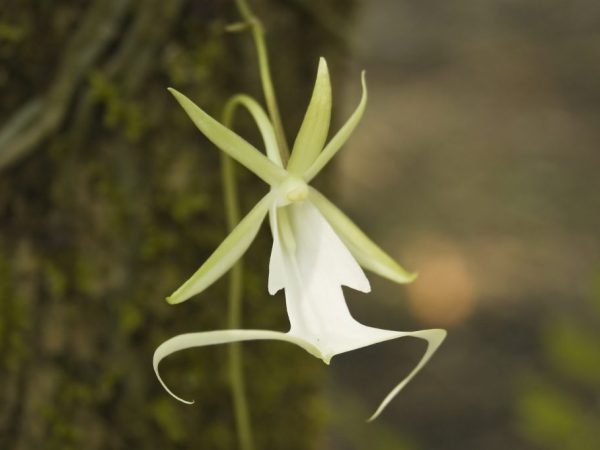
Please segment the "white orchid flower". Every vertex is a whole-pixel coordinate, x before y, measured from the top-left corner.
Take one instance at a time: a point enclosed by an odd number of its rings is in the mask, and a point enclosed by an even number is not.
[[[291,327],[287,333],[267,330],[233,329],[182,334],[169,339],[156,349],[153,362],[156,373],[163,386],[169,393],[182,402],[191,403],[173,394],[160,377],[158,367],[161,360],[172,353],[189,348],[253,340],[278,340],[296,344],[328,364],[335,355],[401,337],[410,336],[426,340],[429,346],[419,363],[385,398],[369,420],[375,419],[392,399],[426,363],[445,338],[446,332],[439,329],[405,332],[380,329],[361,324],[350,315],[342,290],[343,285],[366,293],[370,291],[370,285],[360,266],[398,283],[410,283],[416,275],[406,271],[374,243],[347,217],[318,191],[308,185],[346,141],[360,120],[366,106],[367,91],[363,72],[362,77],[362,97],[356,109],[348,120],[326,145],[331,111],[331,87],[326,61],[321,57],[313,93],[286,167],[282,163],[272,124],[258,103],[246,96],[235,97],[237,103],[246,107],[255,119],[263,138],[267,156],[234,132],[211,117],[180,92],[170,90],[200,131],[220,149],[246,167],[271,186],[270,190],[241,221],[199,269],[166,300],[173,304],[180,303],[203,291],[233,266],[251,244],[268,213],[273,240],[269,269],[268,290],[270,294],[285,289],[286,305]]]

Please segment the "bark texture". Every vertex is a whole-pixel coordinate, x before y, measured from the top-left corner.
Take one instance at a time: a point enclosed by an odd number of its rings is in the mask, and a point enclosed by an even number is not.
[[[218,117],[227,97],[242,90],[261,98],[251,37],[224,33],[224,25],[239,19],[232,1],[124,0],[52,1],[4,0],[0,17],[0,377],[0,449],[146,449],[189,448],[232,449],[236,444],[226,373],[225,348],[183,352],[163,363],[165,379],[181,394],[197,399],[196,406],[179,405],[158,384],[151,367],[152,352],[159,343],[176,333],[223,328],[226,322],[225,282],[220,282],[198,298],[173,308],[163,301],[208,256],[225,235],[217,152],[199,133],[164,88],[173,85]],[[323,422],[319,386],[324,371],[320,363],[299,350],[280,344],[251,344],[244,349],[257,449],[314,448]],[[285,121],[293,130],[304,112],[320,53],[328,56],[334,66],[345,48],[345,28],[352,8],[349,2],[272,1],[254,4],[267,27],[275,80]],[[266,292],[266,270],[270,239],[266,229],[248,255],[244,321],[249,326],[284,330],[287,325],[282,298],[269,298]],[[266,189],[253,175],[239,171],[243,202],[248,206]],[[248,124],[240,119],[240,128],[256,138]]]

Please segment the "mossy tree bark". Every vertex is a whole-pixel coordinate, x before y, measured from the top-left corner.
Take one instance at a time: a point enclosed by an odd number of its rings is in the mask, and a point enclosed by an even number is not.
[[[0,270],[0,449],[235,448],[236,440],[227,381],[225,348],[192,351],[171,357],[164,365],[165,379],[181,393],[197,399],[195,407],[178,404],[157,383],[151,367],[152,351],[164,339],[182,332],[223,328],[226,323],[225,283],[221,281],[202,296],[177,307],[170,307],[162,300],[199,266],[225,235],[217,152],[197,131],[164,88],[173,85],[217,116],[227,97],[241,90],[260,97],[254,53],[249,36],[225,34],[224,25],[238,19],[233,2],[170,0],[4,1],[0,26]],[[277,343],[245,346],[245,360],[257,449],[311,448],[318,438],[322,405],[318,399],[322,366],[303,352]],[[351,7],[347,1],[296,1],[262,1],[255,5],[268,28],[276,84],[285,121],[293,130],[304,112],[320,53],[334,62],[344,48],[343,25],[349,23]],[[266,296],[266,275],[269,241],[266,230],[248,256],[244,322],[250,326],[284,330],[286,325],[283,300]],[[240,170],[243,202],[249,206],[265,188],[256,178]],[[256,140],[246,122],[239,125]]]

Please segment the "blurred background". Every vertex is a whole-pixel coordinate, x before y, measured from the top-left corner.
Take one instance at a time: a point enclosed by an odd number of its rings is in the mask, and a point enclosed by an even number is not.
[[[348,144],[316,183],[370,235],[419,278],[409,286],[396,286],[371,274],[372,295],[346,291],[351,311],[363,323],[389,329],[448,328],[449,337],[431,361],[375,423],[364,422],[390,388],[412,368],[424,350],[423,342],[407,338],[335,357],[330,368],[296,348],[279,343],[250,343],[243,348],[257,449],[532,450],[595,450],[600,446],[600,6],[591,0],[465,0],[460,2],[392,0],[259,0],[252,2],[267,28],[276,86],[289,139],[295,134],[311,91],[318,55],[327,56],[332,74],[335,128],[350,114],[360,97],[359,71],[366,68],[370,99],[364,119]],[[173,307],[163,301],[207,257],[225,235],[217,151],[201,136],[164,89],[173,85],[217,117],[228,96],[242,90],[260,98],[255,56],[249,36],[222,31],[239,17],[231,1],[3,0],[0,10],[0,372],[0,449],[237,448],[226,374],[226,348],[213,348],[175,354],[162,364],[166,380],[180,394],[198,400],[192,407],[175,402],[158,384],[151,367],[152,350],[165,339],[179,333],[223,328],[226,322],[225,279],[192,301]],[[270,298],[265,291],[270,239],[266,226],[246,256],[245,326],[286,330],[283,297]],[[238,171],[245,210],[266,190],[253,175]],[[237,128],[253,142],[260,142],[248,119],[241,116]]]

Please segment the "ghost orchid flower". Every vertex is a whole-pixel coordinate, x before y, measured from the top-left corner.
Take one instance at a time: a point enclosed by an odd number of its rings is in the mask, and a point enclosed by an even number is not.
[[[193,403],[176,396],[159,377],[158,366],[161,360],[172,353],[189,348],[253,340],[278,340],[296,344],[328,364],[335,355],[401,337],[410,336],[426,340],[428,345],[425,354],[417,365],[385,398],[369,420],[375,419],[392,399],[426,363],[445,338],[446,331],[437,329],[406,332],[379,329],[361,324],[352,317],[345,302],[342,285],[364,292],[370,292],[370,285],[360,266],[398,283],[410,283],[417,275],[406,271],[372,241],[347,217],[318,191],[308,185],[346,141],[362,117],[367,102],[367,92],[363,71],[362,78],[362,97],[355,111],[327,144],[331,110],[331,87],[326,61],[321,57],[313,93],[286,167],[281,160],[273,126],[259,104],[249,97],[242,95],[235,97],[232,105],[242,105],[252,114],[262,135],[267,157],[241,137],[211,117],[182,94],[170,88],[171,92],[201,132],[220,149],[246,167],[271,186],[270,190],[240,222],[198,270],[166,300],[173,304],[180,303],[203,291],[233,266],[253,241],[264,219],[268,213],[273,240],[269,268],[268,291],[272,295],[281,289],[285,290],[286,306],[291,327],[287,333],[267,330],[232,329],[182,334],[167,340],[156,349],[153,360],[155,372],[164,388],[177,399],[186,403]]]

